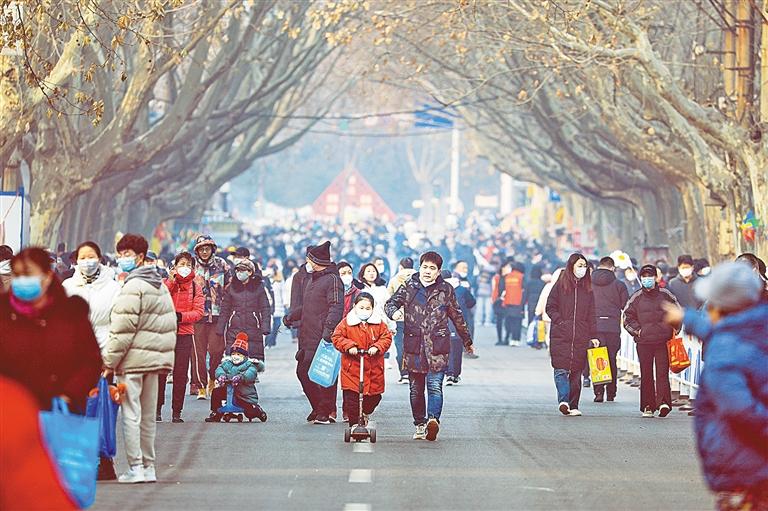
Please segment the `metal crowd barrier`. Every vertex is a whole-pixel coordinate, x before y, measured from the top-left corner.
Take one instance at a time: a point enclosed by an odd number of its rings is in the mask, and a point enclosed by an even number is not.
[[[670,382],[673,393],[679,393],[680,398],[695,400],[701,374],[703,368],[702,347],[699,339],[681,332],[681,336],[688,353],[691,364],[686,370],[678,374],[670,372]],[[625,380],[639,378],[640,374],[640,366],[633,338],[626,330],[622,329],[621,340],[621,348],[617,356],[617,365],[620,370],[626,372]]]

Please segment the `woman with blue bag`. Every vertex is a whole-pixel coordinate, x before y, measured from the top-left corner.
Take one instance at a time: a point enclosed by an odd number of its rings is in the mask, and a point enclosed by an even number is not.
[[[90,323],[88,304],[78,297],[68,297],[52,270],[48,253],[40,248],[26,248],[11,260],[12,275],[11,293],[0,295],[0,330],[3,334],[3,341],[0,345],[0,374],[18,382],[29,390],[36,399],[40,409],[46,410],[54,403],[54,410],[40,414],[46,446],[57,467],[60,479],[72,498],[82,507],[87,507],[94,499],[98,459],[98,425],[96,421],[68,412],[84,410],[87,393],[98,379],[102,364],[98,344]]]

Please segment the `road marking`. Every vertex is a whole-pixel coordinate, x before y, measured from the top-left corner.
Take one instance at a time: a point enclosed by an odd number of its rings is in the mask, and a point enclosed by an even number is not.
[[[292,488],[289,492],[287,497],[290,499],[291,498],[294,491]]]
[[[349,482],[352,483],[371,483],[372,479],[373,471],[369,469],[350,469]]]
[[[529,490],[540,491],[553,493],[556,491],[552,489],[544,487],[538,487],[524,486],[520,489]]]
[[[358,453],[369,453],[373,452],[373,445],[369,443],[355,443],[353,446],[353,452]]]
[[[343,511],[371,511],[372,508],[370,504],[360,503],[349,503],[344,505]]]

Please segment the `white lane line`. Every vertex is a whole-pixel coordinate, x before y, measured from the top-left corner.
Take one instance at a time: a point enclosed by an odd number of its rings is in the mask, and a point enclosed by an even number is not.
[[[526,490],[539,491],[547,492],[552,493],[556,492],[553,489],[545,487],[544,487],[523,486],[519,488]]]
[[[353,444],[353,452],[358,453],[372,453],[373,451],[373,445],[369,443],[357,443]]]
[[[371,504],[359,503],[349,503],[344,505],[343,511],[371,511],[372,509]]]
[[[370,469],[350,469],[349,482],[352,483],[371,483],[372,481],[373,471]]]

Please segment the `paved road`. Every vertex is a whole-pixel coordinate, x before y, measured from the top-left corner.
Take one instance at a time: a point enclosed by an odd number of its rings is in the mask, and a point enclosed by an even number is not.
[[[159,423],[157,444],[159,484],[149,485],[100,484],[95,510],[161,509],[362,510],[428,509],[433,510],[543,510],[562,509],[647,510],[651,509],[704,510],[714,507],[699,472],[692,435],[691,418],[675,410],[667,419],[640,419],[637,390],[622,384],[617,403],[594,404],[588,388],[582,406],[583,418],[567,418],[556,412],[555,393],[546,352],[493,346],[494,333],[486,327],[479,334],[479,360],[465,361],[464,381],[461,386],[447,388],[441,432],[437,442],[413,441],[406,385],[396,385],[396,370],[387,371],[388,389],[376,416],[379,443],[356,447],[343,442],[343,425],[317,426],[304,423],[308,408],[293,374],[293,348],[288,337],[280,336],[278,348],[268,352],[268,369],[259,390],[270,419],[266,424],[204,424],[208,402],[188,401],[185,410],[186,424]],[[124,467],[124,455],[119,452],[120,469]]]

